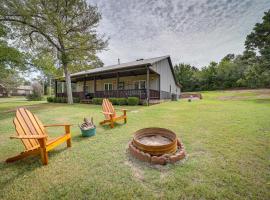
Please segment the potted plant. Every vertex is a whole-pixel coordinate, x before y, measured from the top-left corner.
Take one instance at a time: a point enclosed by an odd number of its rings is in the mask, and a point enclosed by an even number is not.
[[[85,118],[84,117],[84,122],[80,125],[78,125],[81,131],[83,137],[90,137],[95,135],[96,133],[96,127],[93,122],[93,118],[91,116],[91,122],[89,119]]]

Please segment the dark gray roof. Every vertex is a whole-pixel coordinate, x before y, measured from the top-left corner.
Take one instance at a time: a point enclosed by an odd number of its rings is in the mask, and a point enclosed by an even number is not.
[[[78,76],[86,74],[93,74],[95,73],[109,71],[117,69],[121,69],[138,66],[146,65],[150,65],[160,61],[164,59],[166,59],[170,57],[168,54],[167,56],[163,56],[154,58],[144,59],[131,62],[123,63],[120,64],[107,66],[93,69],[88,70],[75,73],[71,74],[71,77]]]

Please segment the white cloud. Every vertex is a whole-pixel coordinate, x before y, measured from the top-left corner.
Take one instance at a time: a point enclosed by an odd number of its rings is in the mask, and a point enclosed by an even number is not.
[[[183,0],[120,0],[116,1],[108,0],[89,0],[90,3],[97,4],[103,17],[99,29],[100,32],[104,33],[111,38],[109,42],[109,50],[98,54],[105,64],[108,65],[117,63],[117,58],[121,58],[121,62],[126,62],[134,60],[138,58],[146,58],[170,54],[174,63],[183,62],[192,64],[198,67],[206,65],[212,60],[217,61],[229,53],[241,53],[244,48],[244,41],[246,36],[252,29],[255,23],[261,21],[264,11],[270,8],[270,0],[191,0],[187,1]]]

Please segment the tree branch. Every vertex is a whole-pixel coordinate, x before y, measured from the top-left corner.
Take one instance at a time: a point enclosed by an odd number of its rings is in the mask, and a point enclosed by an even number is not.
[[[2,18],[0,18],[0,21],[11,22],[17,22],[28,26],[36,30],[36,32],[40,33],[41,35],[45,37],[48,41],[49,42],[56,48],[57,48],[58,51],[62,52],[62,49],[49,37],[51,36],[49,36],[43,32],[37,27],[24,21],[16,19]]]

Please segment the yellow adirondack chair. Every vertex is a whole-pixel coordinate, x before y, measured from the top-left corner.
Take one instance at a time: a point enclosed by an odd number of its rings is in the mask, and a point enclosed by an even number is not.
[[[70,125],[66,124],[62,125],[63,124],[43,125],[37,117],[25,108],[19,108],[16,112],[16,116],[13,121],[16,131],[17,135],[9,137],[12,139],[20,139],[25,147],[25,151],[22,152],[18,155],[7,159],[6,162],[13,162],[31,155],[35,155],[40,154],[42,163],[47,166],[48,162],[48,152],[63,142],[67,142],[67,147],[71,147],[71,142]],[[45,127],[53,127],[56,126],[65,126],[65,134],[56,138],[48,139],[47,131],[46,131]]]
[[[116,113],[114,108],[111,102],[107,99],[103,99],[102,107],[103,113],[105,117],[105,120],[101,122],[100,121],[100,125],[102,125],[108,123],[109,123],[111,128],[114,128],[114,124],[115,122],[123,119],[125,124],[126,122],[127,124],[127,118],[126,111],[127,111],[126,109],[122,109],[123,113],[124,114],[120,116],[116,116]]]

